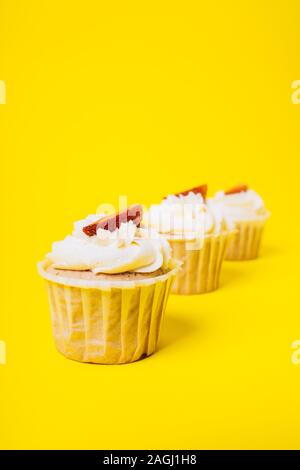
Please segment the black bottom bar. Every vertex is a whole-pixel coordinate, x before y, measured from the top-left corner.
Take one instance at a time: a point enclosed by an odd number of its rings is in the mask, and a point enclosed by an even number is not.
[[[86,451],[82,450],[66,451],[35,451],[31,450],[25,451],[6,451],[4,450],[0,452],[0,468],[43,468],[47,466],[65,465],[66,468],[85,469],[114,468],[118,467],[126,469],[145,468],[151,469],[162,468],[195,468],[212,469],[217,466],[221,467],[229,465],[233,468],[244,468],[245,465],[253,465],[258,464],[267,465],[276,464],[285,467],[293,465],[300,462],[300,455],[299,451],[209,451],[189,450],[185,451],[167,450],[153,451],[155,450],[134,450],[130,451],[126,450],[102,450]]]

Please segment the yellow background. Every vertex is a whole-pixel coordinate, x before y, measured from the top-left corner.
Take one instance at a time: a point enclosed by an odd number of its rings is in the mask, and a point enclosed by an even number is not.
[[[7,83],[7,104],[0,107],[1,209],[1,298],[0,339],[7,343],[7,366],[0,365],[0,448],[300,448],[300,367],[291,362],[291,343],[300,337],[299,292],[299,139],[300,105],[291,104],[291,83],[299,78],[300,9],[298,1],[141,2],[67,1],[0,0],[0,79]],[[36,271],[36,264],[50,248],[52,241],[62,239],[71,229],[73,221],[95,211],[100,202],[117,203],[119,194],[128,196],[130,202],[150,203],[171,192],[182,190],[208,181],[211,192],[239,182],[247,182],[262,195],[272,213],[265,236],[261,259],[246,263],[224,263],[221,289],[211,294],[192,297],[170,297],[158,353],[148,359],[125,366],[92,366],[69,361],[54,350],[45,286]]]

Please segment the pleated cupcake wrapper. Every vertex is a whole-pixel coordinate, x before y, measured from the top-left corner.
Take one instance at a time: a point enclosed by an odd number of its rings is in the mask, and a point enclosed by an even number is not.
[[[136,361],[142,357],[151,355],[156,351],[163,315],[170,290],[177,268],[166,274],[155,278],[136,281],[125,281],[126,287],[122,287],[122,281],[116,281],[109,283],[102,281],[97,281],[98,287],[87,287],[88,281],[66,278],[60,278],[60,282],[56,282],[56,277],[44,271],[42,262],[39,266],[39,272],[47,281],[54,338],[58,349],[64,356],[77,361],[105,364],[118,364]],[[72,286],[72,281],[76,281],[76,286]],[[78,287],[78,280],[83,286]],[[95,286],[95,281],[91,281]]]
[[[266,220],[267,218],[256,221],[245,221],[237,223],[236,226],[237,231],[236,232],[230,241],[227,248],[226,253],[225,260],[247,260],[254,259],[258,257],[262,238]]]
[[[219,282],[221,268],[227,246],[232,234],[227,232],[219,235],[206,237],[202,246],[197,248],[195,244],[195,249],[191,249],[191,242],[182,240],[169,240],[171,245],[174,258],[183,262],[181,270],[177,274],[172,289],[172,293],[177,294],[203,294],[217,289]]]

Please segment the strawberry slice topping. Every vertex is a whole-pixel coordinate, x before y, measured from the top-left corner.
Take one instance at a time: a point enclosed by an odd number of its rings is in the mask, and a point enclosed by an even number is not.
[[[135,204],[124,210],[118,213],[106,216],[100,219],[93,223],[86,226],[82,229],[85,234],[89,236],[94,236],[99,228],[112,232],[118,228],[119,228],[121,224],[126,222],[131,221],[139,228],[142,218],[143,211],[141,205]]]
[[[225,195],[238,194],[236,193],[246,192],[248,190],[248,186],[244,184],[241,184],[237,185],[224,192]]]
[[[207,192],[208,188],[207,184],[204,184],[197,187],[192,188],[184,191],[173,194],[176,196],[181,196],[179,195],[186,196],[191,192],[195,194],[201,194],[204,200],[206,199]]]

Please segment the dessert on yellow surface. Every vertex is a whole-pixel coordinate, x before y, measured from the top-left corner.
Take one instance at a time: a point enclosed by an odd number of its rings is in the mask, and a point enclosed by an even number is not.
[[[169,241],[172,248],[173,257],[183,262],[182,268],[178,272],[171,292],[177,294],[202,294],[218,288],[221,268],[227,246],[232,233],[232,225],[226,221],[218,207],[206,200],[207,185],[203,185],[174,195],[169,195],[159,204],[151,206],[148,212],[144,215],[143,224],[156,230]]]
[[[133,206],[126,211],[112,216],[94,215],[76,223],[74,232],[63,240],[53,244],[52,250],[39,265],[40,275],[47,280],[54,337],[58,350],[67,357],[78,361],[108,364],[117,364],[135,361],[144,356],[152,354],[156,349],[162,319],[172,282],[177,270],[177,265],[172,259],[169,244],[159,236],[150,239],[146,231],[139,227],[142,211],[140,206]]]
[[[257,258],[261,244],[262,236],[266,221],[270,214],[266,209],[263,200],[254,190],[250,189],[245,185],[238,185],[226,191],[220,191],[211,199],[211,203],[217,206],[222,212],[225,218],[235,225],[236,231],[229,244],[227,249],[226,256],[226,260],[247,260]]]

